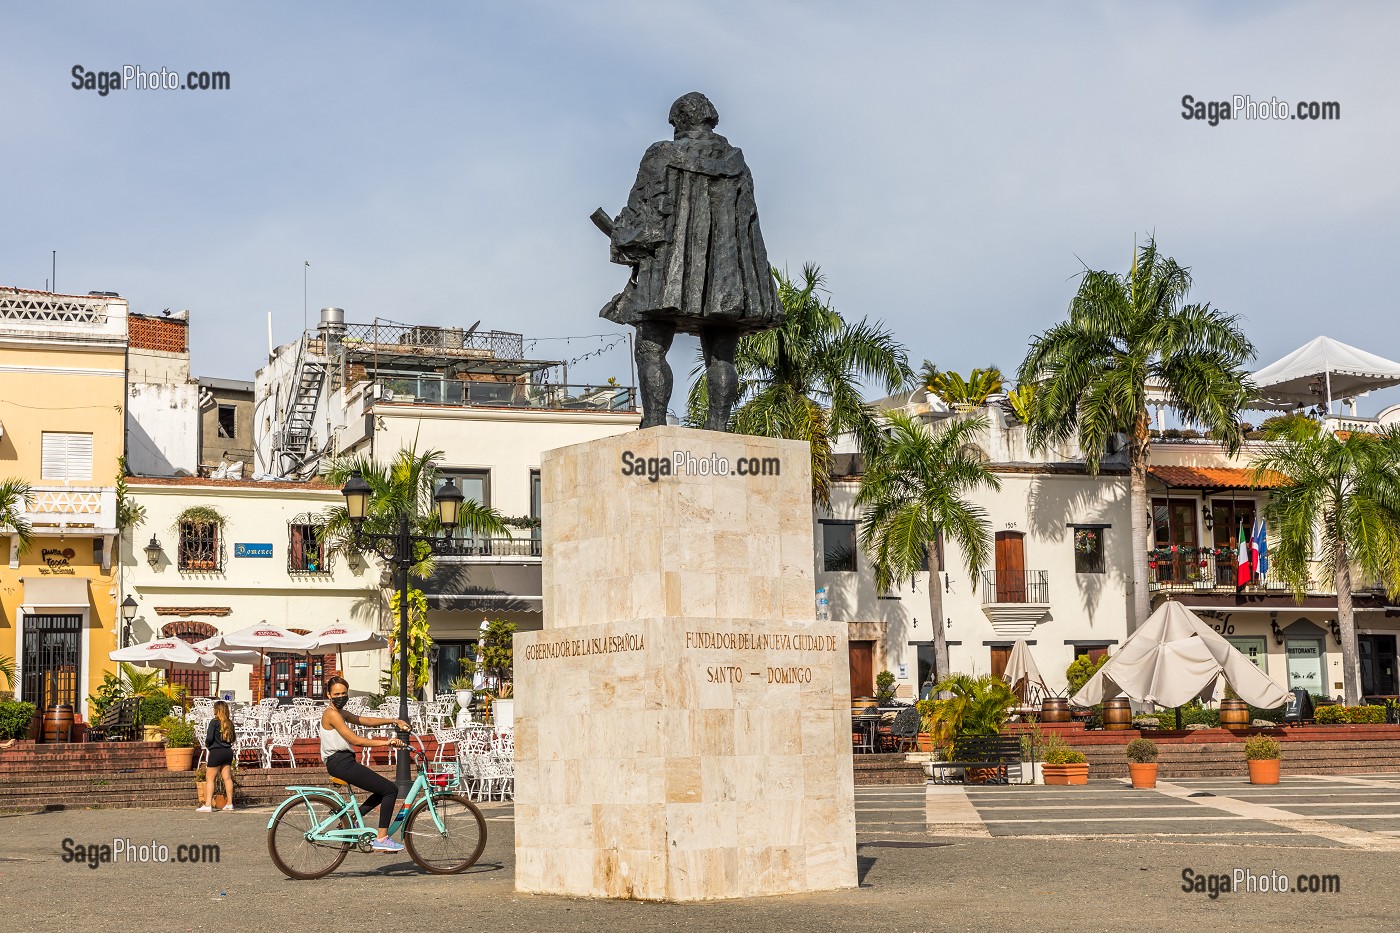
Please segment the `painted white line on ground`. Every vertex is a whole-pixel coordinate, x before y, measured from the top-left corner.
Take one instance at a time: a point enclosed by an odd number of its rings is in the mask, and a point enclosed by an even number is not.
[[[1191,797],[1192,789],[1169,782],[1158,781],[1157,789],[1160,793],[1189,800],[1202,806],[1224,811],[1243,818],[1263,821],[1310,835],[1320,836],[1346,845],[1364,849],[1400,851],[1400,840],[1328,822],[1322,819],[1309,819],[1282,809],[1227,796]]]

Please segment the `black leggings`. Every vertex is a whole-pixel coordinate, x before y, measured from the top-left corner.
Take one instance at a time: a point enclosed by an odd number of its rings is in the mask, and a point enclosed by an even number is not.
[[[371,796],[365,799],[360,808],[361,818],[365,817],[378,805],[380,809],[379,829],[387,829],[391,824],[398,795],[396,784],[358,762],[353,752],[339,751],[332,754],[325,762],[328,773],[350,785],[370,792]]]

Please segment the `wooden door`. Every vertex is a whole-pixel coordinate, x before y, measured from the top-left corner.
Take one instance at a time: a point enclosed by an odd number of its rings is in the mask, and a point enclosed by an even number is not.
[[[874,652],[875,642],[870,640],[854,640],[849,642],[849,656],[851,691],[851,697],[871,697],[875,695],[874,672]]]
[[[995,533],[995,557],[996,603],[1023,603],[1027,601],[1024,556],[1024,537],[1022,533],[1009,531]]]
[[[995,678],[1002,678],[1005,673],[1009,659],[1012,650],[1012,646],[990,646],[991,660],[991,675]]]

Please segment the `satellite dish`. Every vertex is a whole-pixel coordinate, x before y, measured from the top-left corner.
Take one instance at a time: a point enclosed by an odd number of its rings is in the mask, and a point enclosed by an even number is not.
[[[478,321],[472,324],[464,333],[464,337],[470,335],[475,332],[481,323],[479,319]]]

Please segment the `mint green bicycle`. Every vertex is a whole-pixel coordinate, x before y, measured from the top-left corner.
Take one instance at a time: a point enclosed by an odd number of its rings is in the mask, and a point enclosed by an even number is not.
[[[402,750],[414,755],[419,772],[389,829],[390,838],[400,834],[408,854],[423,870],[437,875],[463,872],[479,859],[488,840],[485,817],[471,800],[454,792],[463,786],[459,769],[450,775],[429,774],[424,753],[411,747]],[[288,786],[293,795],[279,806],[268,823],[268,846],[270,857],[279,870],[293,880],[310,880],[324,877],[340,865],[352,846],[369,853],[377,830],[365,826],[352,790],[346,787],[346,796],[326,787]],[[345,783],[332,778],[334,784]]]

